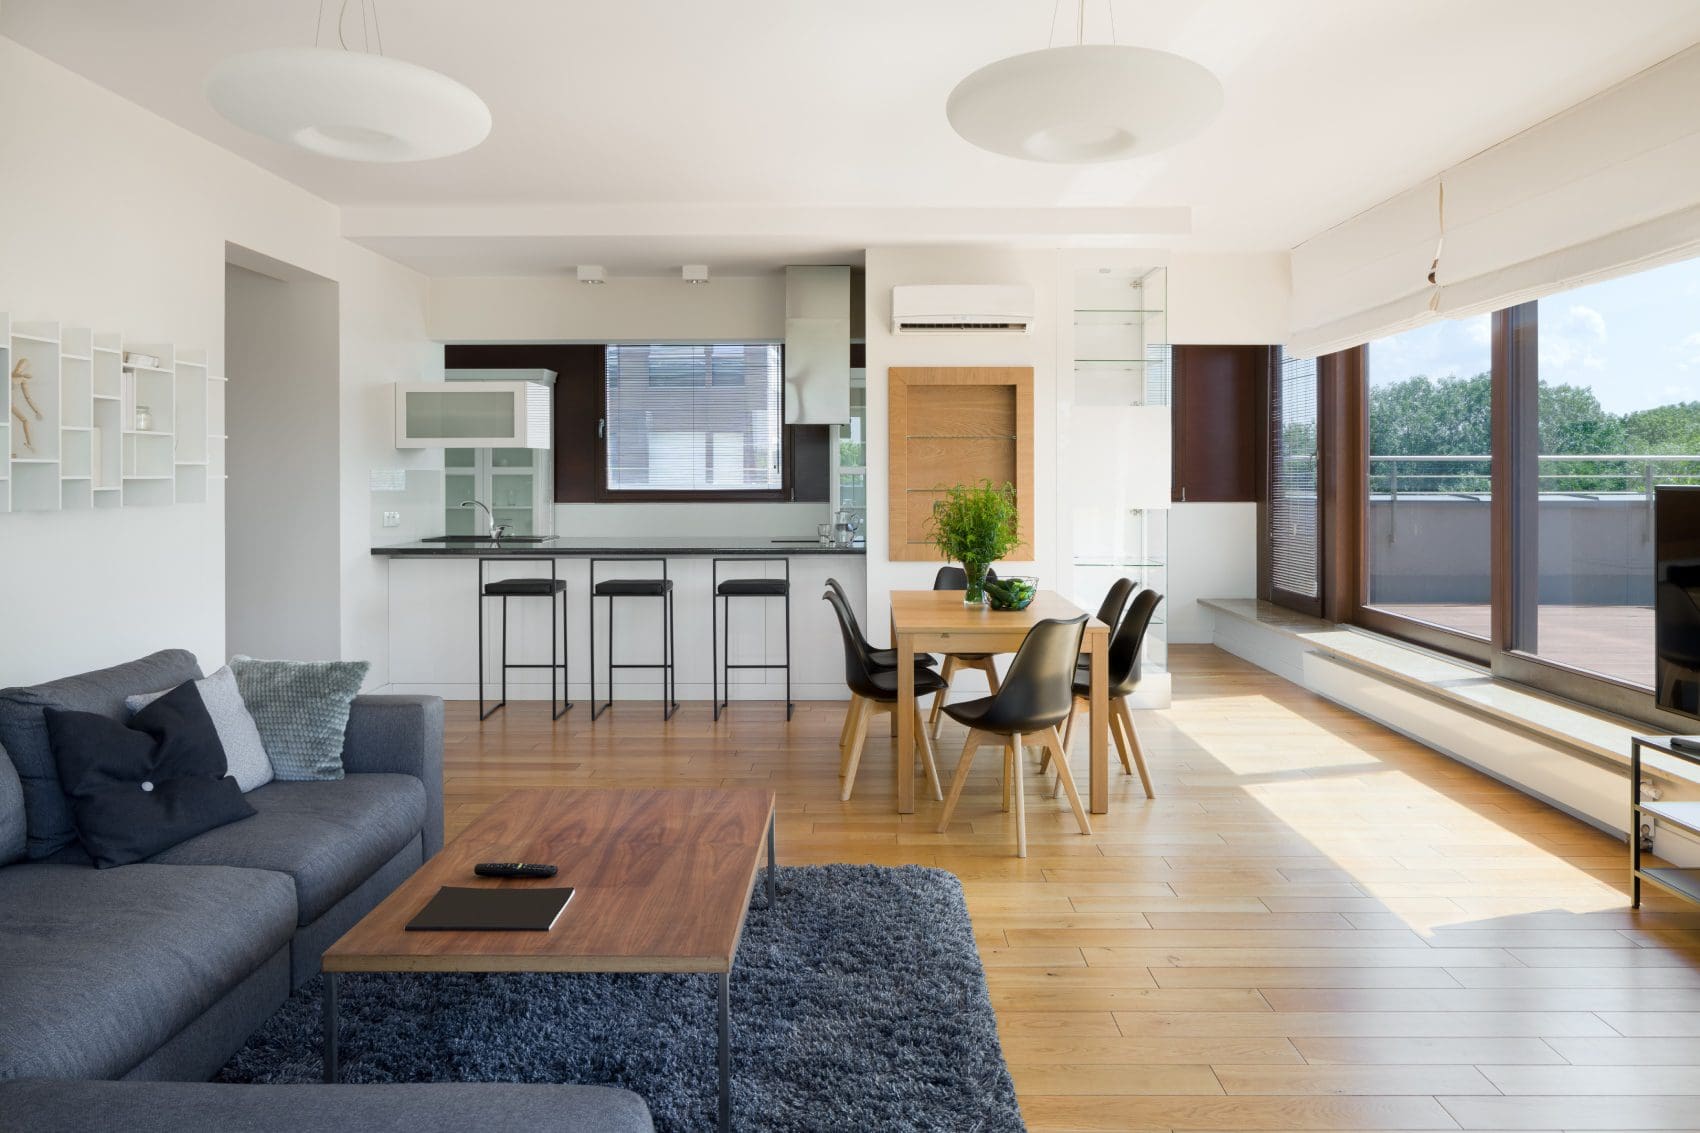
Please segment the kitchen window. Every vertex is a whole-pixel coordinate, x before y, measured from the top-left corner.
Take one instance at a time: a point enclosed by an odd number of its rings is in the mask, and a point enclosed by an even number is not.
[[[776,344],[649,345],[619,344],[606,347],[603,440],[605,498],[784,498],[782,347]]]

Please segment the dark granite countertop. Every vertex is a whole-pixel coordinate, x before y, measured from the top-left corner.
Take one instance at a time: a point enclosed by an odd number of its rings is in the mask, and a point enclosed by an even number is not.
[[[732,537],[635,536],[629,537],[559,537],[542,542],[438,542],[420,541],[372,548],[372,555],[389,557],[606,556],[632,555],[681,557],[742,556],[865,555],[865,548],[860,542],[848,547],[824,546],[814,539],[776,539],[752,536]]]

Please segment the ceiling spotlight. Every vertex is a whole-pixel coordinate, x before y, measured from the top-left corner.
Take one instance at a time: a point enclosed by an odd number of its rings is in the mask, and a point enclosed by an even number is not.
[[[1219,113],[1224,100],[1222,85],[1210,71],[1191,59],[1160,50],[1116,44],[1084,43],[1085,0],[1079,0],[1078,43],[1020,54],[988,64],[963,79],[950,94],[946,108],[947,119],[958,134],[976,146],[995,153],[1031,161],[1082,164],[1142,156],[1175,145],[1200,132]]]
[[[338,26],[340,47],[278,47],[236,54],[219,62],[205,80],[204,92],[215,109],[232,123],[255,134],[320,155],[349,161],[404,162],[441,158],[473,148],[486,139],[493,124],[488,106],[473,91],[446,75],[383,54],[375,0],[363,0],[359,8],[363,33],[370,17],[372,30],[378,32],[375,53],[369,33],[361,51],[349,47]]]
[[[707,284],[709,280],[709,270],[707,265],[684,265],[682,269],[682,278],[686,284]]]
[[[578,265],[576,269],[577,279],[581,284],[587,284],[600,285],[606,282],[604,268],[600,265]]]

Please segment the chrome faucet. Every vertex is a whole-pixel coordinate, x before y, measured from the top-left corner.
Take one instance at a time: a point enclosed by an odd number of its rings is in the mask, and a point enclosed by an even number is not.
[[[463,508],[475,506],[483,510],[488,519],[490,530],[490,536],[493,541],[499,541],[504,538],[508,530],[507,525],[496,523],[493,513],[489,506],[478,500],[463,501],[459,506]]]

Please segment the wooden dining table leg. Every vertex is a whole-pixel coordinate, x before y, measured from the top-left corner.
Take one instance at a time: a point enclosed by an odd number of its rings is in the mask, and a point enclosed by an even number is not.
[[[896,756],[895,760],[897,812],[906,814],[915,812],[914,760],[915,756],[917,708],[915,686],[915,651],[913,634],[893,635],[897,655],[897,699],[892,711],[896,722]]]
[[[1107,640],[1100,639],[1100,646],[1092,651],[1090,673],[1090,714],[1089,727],[1090,749],[1089,771],[1090,783],[1090,811],[1094,814],[1107,813],[1109,808],[1109,779],[1108,758],[1109,734],[1108,655]]]

